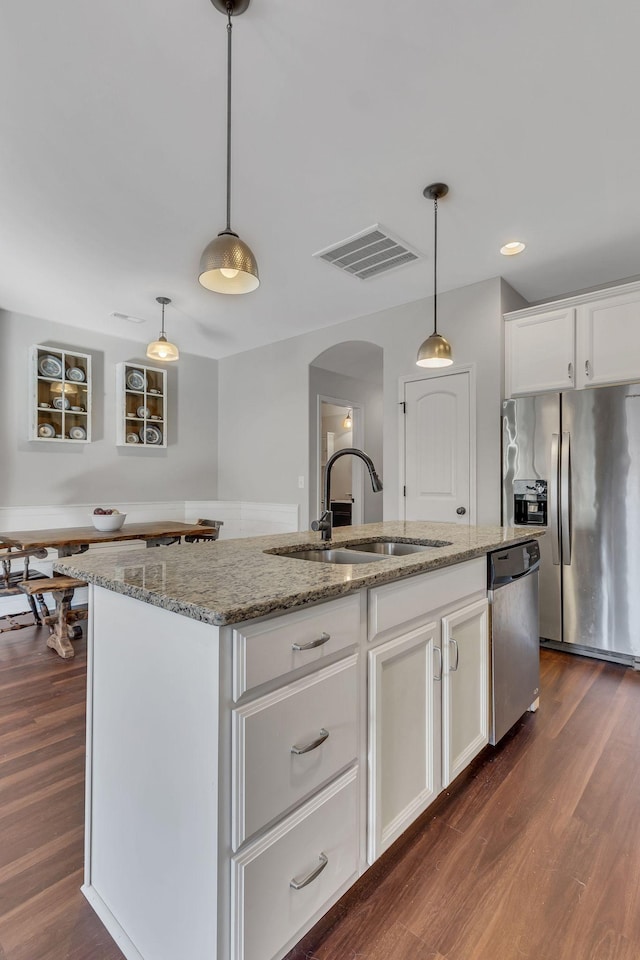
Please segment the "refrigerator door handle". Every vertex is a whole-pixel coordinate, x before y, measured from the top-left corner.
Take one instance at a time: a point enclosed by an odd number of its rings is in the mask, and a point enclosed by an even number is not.
[[[559,538],[560,534],[559,521],[559,473],[560,465],[559,461],[560,443],[560,439],[559,434],[552,434],[551,443],[551,458],[550,481],[549,500],[550,520],[549,527],[550,527],[552,551],[552,560],[554,565],[559,565],[560,561]]]
[[[560,480],[561,527],[562,563],[567,566],[571,564],[571,513],[570,492],[571,470],[570,445],[570,432],[563,432],[561,447]]]

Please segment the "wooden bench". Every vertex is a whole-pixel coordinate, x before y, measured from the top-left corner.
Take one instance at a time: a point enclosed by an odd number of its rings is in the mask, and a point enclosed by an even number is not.
[[[41,621],[50,628],[50,634],[46,645],[55,650],[62,659],[74,658],[74,650],[70,641],[79,638],[82,633],[81,627],[74,621],[86,618],[87,604],[71,609],[71,601],[76,589],[87,585],[85,581],[66,576],[56,576],[22,581],[18,585],[19,589],[30,598],[37,600],[41,610]],[[44,593],[50,593],[55,599],[55,612],[51,614],[44,599]]]

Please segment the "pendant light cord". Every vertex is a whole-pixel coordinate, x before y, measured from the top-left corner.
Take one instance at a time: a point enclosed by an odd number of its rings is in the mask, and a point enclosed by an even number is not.
[[[231,233],[231,170],[231,88],[232,38],[232,27],[231,16],[233,8],[233,4],[231,0],[227,0],[227,13],[228,17],[227,32],[227,160],[226,183],[226,214],[227,220],[225,232]]]
[[[162,309],[161,330],[161,337],[165,337],[164,325],[165,305],[163,302],[161,305]]]
[[[438,201],[437,196],[434,199],[434,335],[437,335],[437,221]]]

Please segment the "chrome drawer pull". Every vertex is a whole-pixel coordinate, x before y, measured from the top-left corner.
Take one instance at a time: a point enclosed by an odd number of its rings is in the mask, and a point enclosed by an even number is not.
[[[305,644],[298,644],[296,643],[292,644],[292,650],[297,651],[302,651],[318,647],[328,642],[331,638],[329,634],[324,631],[318,638]]]
[[[306,745],[300,746],[295,745],[291,747],[291,753],[297,755],[304,754],[313,750],[320,746],[329,736],[329,731],[324,728],[321,728],[320,735],[317,739]]]
[[[299,880],[295,878],[290,881],[290,887],[296,890],[298,890],[304,887],[316,879],[328,864],[328,858],[322,851],[319,855],[319,865],[314,869],[305,877]]]
[[[457,642],[454,638],[449,638],[449,642],[454,645],[456,658],[455,659],[455,666],[450,667],[450,672],[454,672],[458,670],[459,660],[459,650]]]

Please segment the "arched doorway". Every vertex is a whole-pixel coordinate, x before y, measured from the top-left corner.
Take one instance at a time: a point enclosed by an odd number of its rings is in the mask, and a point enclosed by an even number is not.
[[[331,451],[350,445],[360,447],[371,457],[381,473],[383,437],[383,349],[369,341],[346,341],[335,345],[317,356],[309,366],[309,465],[309,506],[311,519],[319,516],[322,509],[323,466]],[[356,458],[341,458],[332,474],[332,499],[335,511],[345,523],[376,522],[382,520],[382,495],[371,491],[364,479],[361,461]],[[352,422],[351,428],[344,424],[350,411]]]

